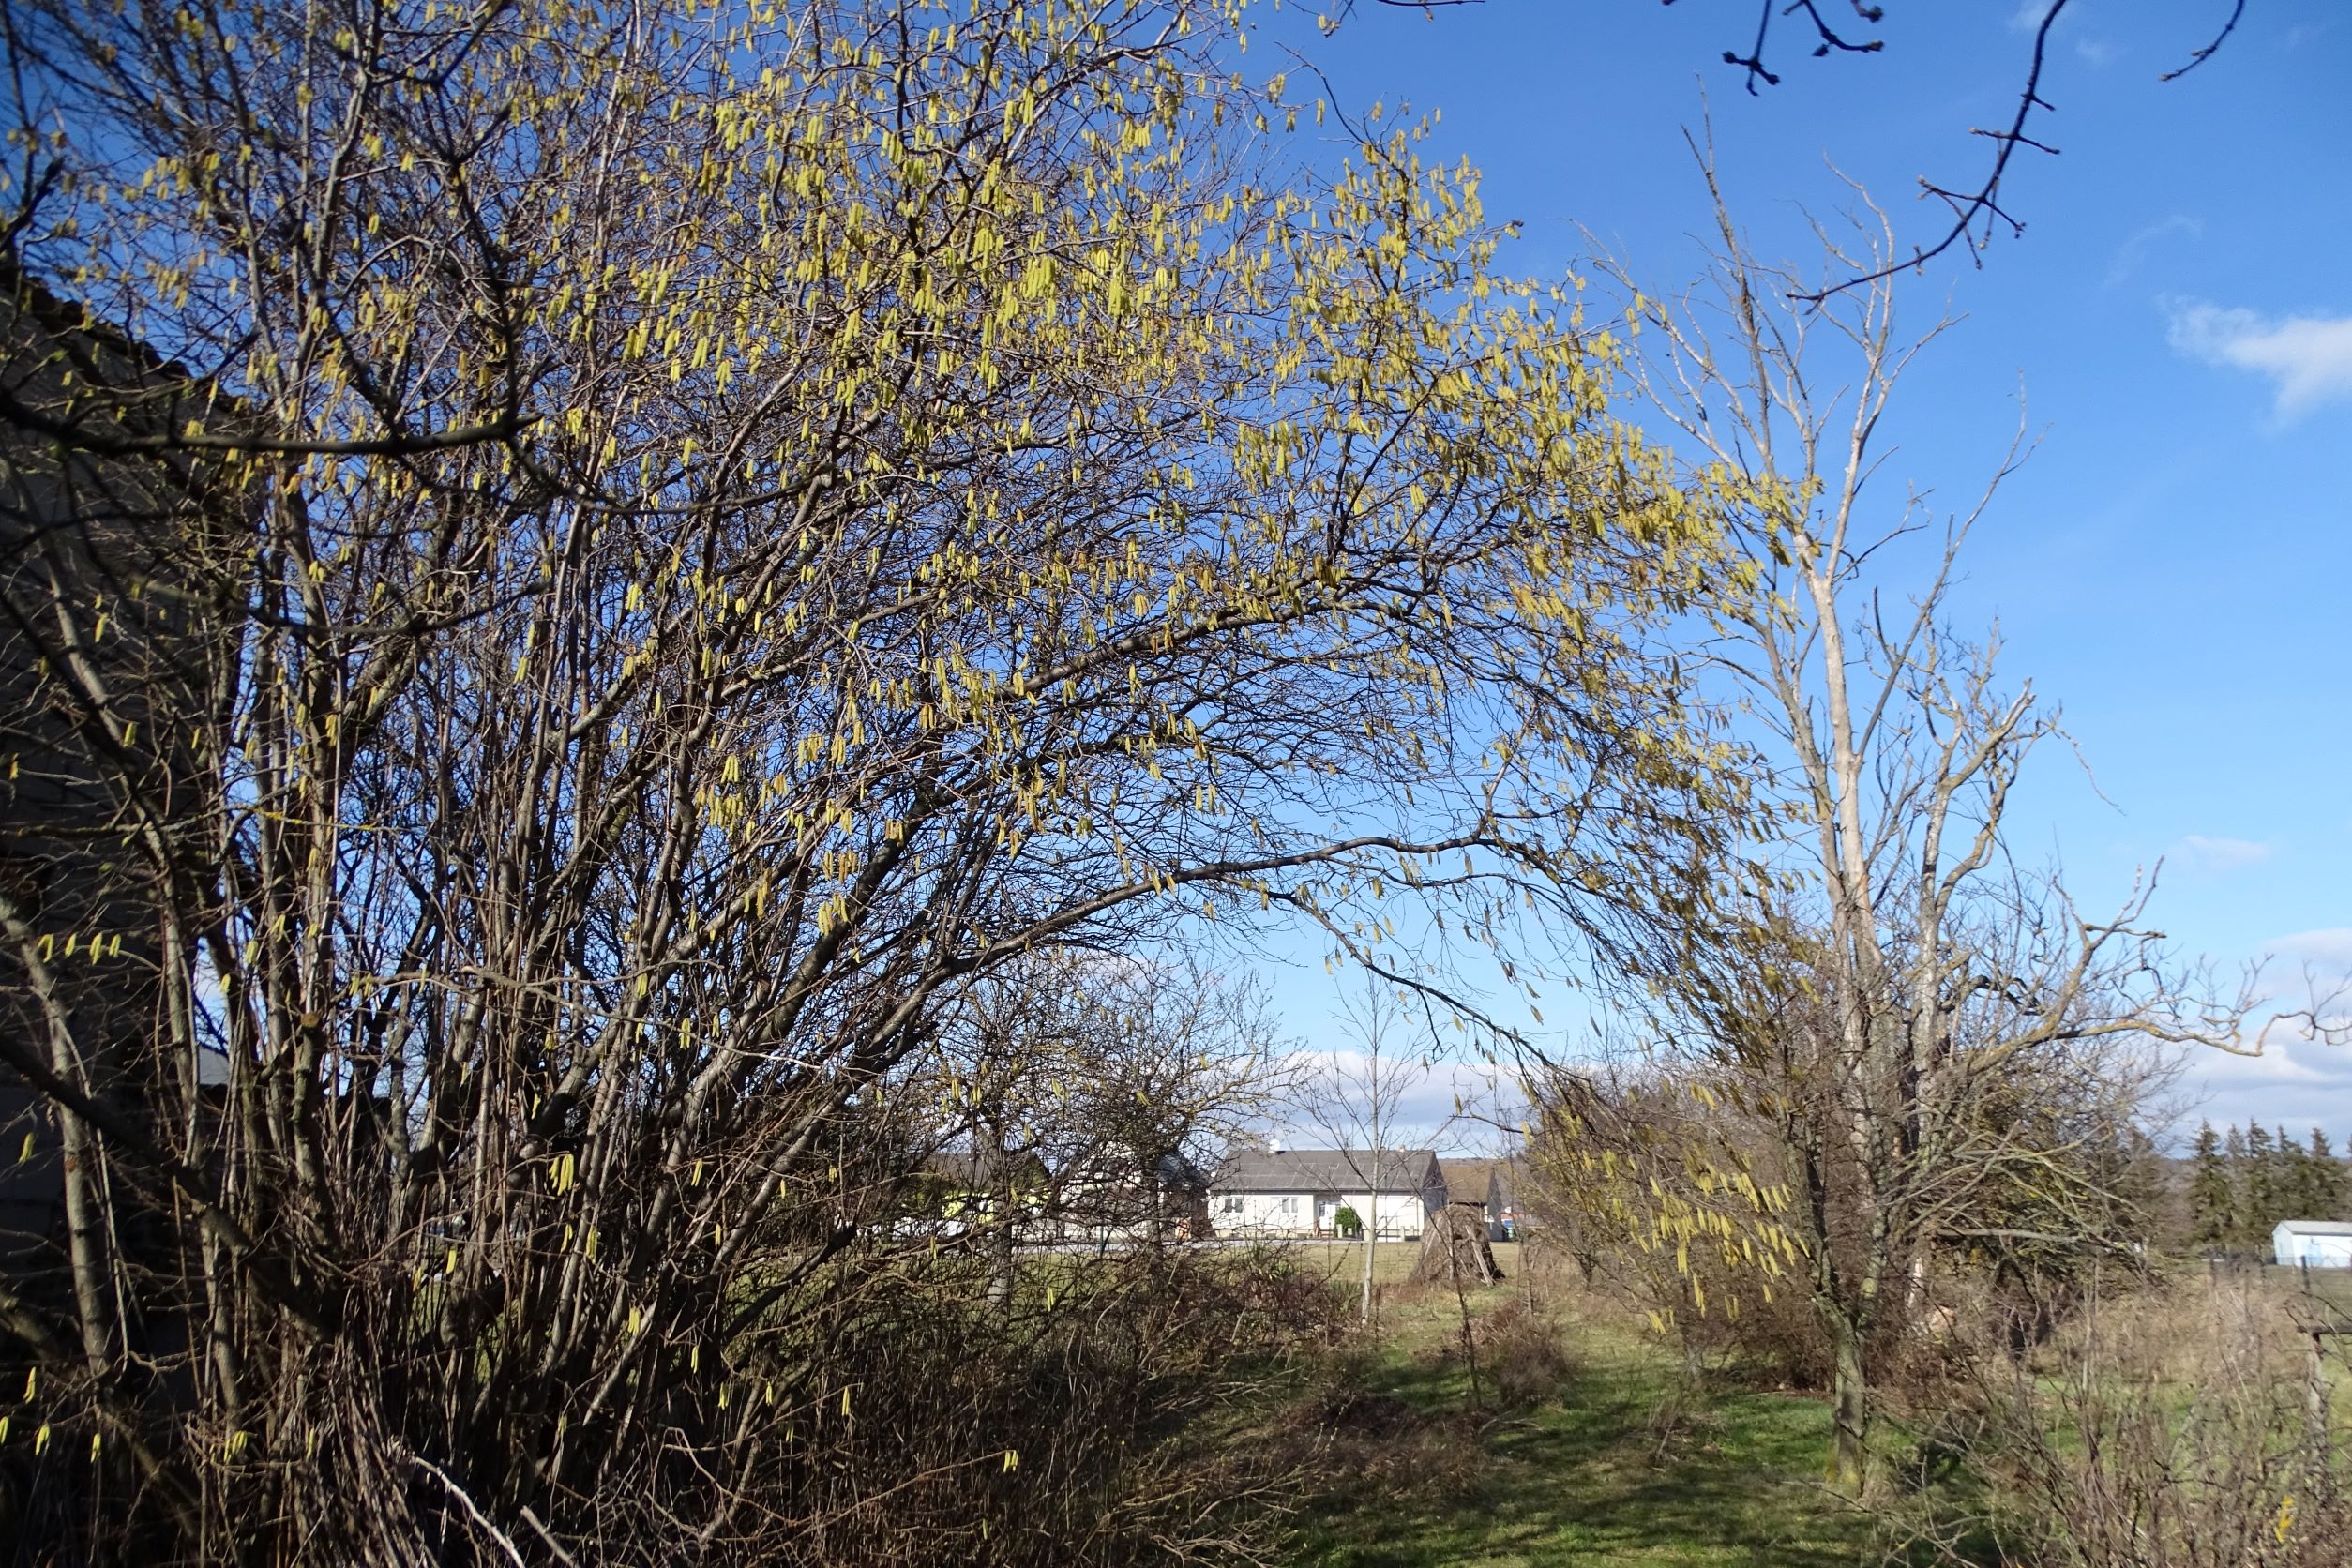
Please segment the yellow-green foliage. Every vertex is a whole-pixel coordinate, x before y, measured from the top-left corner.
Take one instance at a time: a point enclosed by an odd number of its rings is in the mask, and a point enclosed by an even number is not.
[[[316,1523],[310,1552],[395,1556],[400,1519],[318,1512],[316,1498],[406,1498],[406,1448],[445,1456],[519,1540],[522,1504],[684,1530],[795,1462],[767,1407],[726,1377],[752,1303],[822,1266],[839,1314],[888,1313],[898,1202],[938,1109],[900,1103],[957,989],[1024,951],[1280,914],[1363,955],[1394,942],[1398,899],[1477,942],[1582,943],[1638,966],[1703,897],[1738,785],[1651,633],[1736,585],[1711,520],[1608,405],[1616,345],[1558,288],[1506,278],[1470,169],[1425,162],[1420,126],[1349,121],[1342,165],[1319,174],[1287,127],[1324,110],[1250,72],[1235,4],[1032,0],[302,5],[274,0],[190,8],[27,0],[8,44],[56,111],[58,168],[17,235],[26,267],[181,364],[139,390],[65,381],[37,414],[42,451],[162,455],[201,475],[205,514],[124,518],[173,580],[142,584],[218,633],[211,701],[146,721],[187,744],[175,773],[144,769],[97,666],[60,660],[87,768],[129,837],[106,866],[186,937],[157,960],[172,1072],[139,1091],[171,1147],[104,1187],[131,1232],[166,1235],[214,1349],[184,1368],[196,1415],[119,1409],[217,1556],[282,1518]],[[10,581],[12,623],[98,632],[108,607]],[[1739,1244],[1695,1215],[1658,1230],[1660,1245]],[[209,1044],[229,1080],[194,1106],[196,1050]],[[100,1281],[83,1300],[101,1319],[139,1286]],[[82,1419],[130,1380],[71,1383]],[[620,1479],[611,1454],[686,1456]]]

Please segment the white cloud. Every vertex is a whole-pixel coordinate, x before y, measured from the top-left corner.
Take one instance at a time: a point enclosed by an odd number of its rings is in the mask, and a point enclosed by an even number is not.
[[[2270,950],[2278,956],[2311,964],[2317,968],[2352,975],[2352,926],[2310,930],[2280,938],[2269,944]]]
[[[2096,68],[2103,68],[2118,57],[2119,51],[2116,45],[2104,39],[2093,38],[2083,38],[2075,41],[2073,48],[2076,54],[2087,63]]]
[[[2009,25],[2013,31],[2029,32],[2038,29],[2058,0],[2021,0],[2010,17]]]
[[[2183,862],[2194,868],[2218,872],[2233,870],[2268,860],[2273,852],[2269,844],[2239,838],[2191,834],[2179,839],[2168,852],[2168,857]]]
[[[2239,1044],[2260,1054],[2235,1054],[2216,1049],[2193,1049],[2184,1060],[2184,1088],[2201,1103],[2189,1108],[2179,1130],[2185,1138],[2202,1116],[2218,1125],[2259,1122],[2266,1125],[2282,1124],[2298,1133],[2318,1123],[2342,1145],[2352,1149],[2352,1048],[2314,1038],[2298,1010],[2316,1006],[2327,1016],[2331,1032],[2352,1024],[2338,1014],[2348,998],[2337,987],[2352,978],[2352,926],[2311,929],[2277,938],[2263,945],[2269,959],[2259,979],[2268,999],[2246,1021]]]
[[[2213,1050],[2199,1051],[2190,1060],[2188,1087],[2201,1101],[2185,1117],[2182,1131],[2193,1134],[2198,1118],[2209,1119],[2215,1125],[2246,1123],[2283,1124],[2297,1134],[2315,1124],[2325,1127],[2341,1149],[2352,1141],[2352,1053],[2320,1044],[2281,1039],[2274,1034],[2259,1057],[2239,1057]]]
[[[1509,1072],[1481,1062],[1443,1061],[1425,1063],[1390,1062],[1382,1068],[1402,1090],[1388,1111],[1388,1138],[1396,1146],[1434,1145],[1440,1153],[1479,1151],[1505,1137],[1501,1129],[1516,1127],[1525,1112]],[[1339,1141],[1361,1143],[1368,1135],[1363,1085],[1367,1061],[1359,1051],[1335,1050],[1290,1052],[1289,1063],[1297,1081],[1294,1104],[1277,1120],[1286,1141],[1292,1147],[1321,1147]]]
[[[2168,339],[2175,349],[2210,363],[2258,371],[2276,382],[2278,413],[2290,415],[2331,398],[2352,397],[2352,317],[2296,316],[2273,320],[2241,309],[2228,309],[2202,301],[2175,301],[2168,306]]]

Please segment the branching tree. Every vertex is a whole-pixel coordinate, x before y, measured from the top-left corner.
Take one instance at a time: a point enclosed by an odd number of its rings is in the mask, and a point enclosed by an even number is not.
[[[1417,1049],[1409,1014],[1391,985],[1368,973],[1355,989],[1340,993],[1340,1030],[1356,1048],[1351,1052],[1329,1052],[1317,1069],[1303,1076],[1296,1103],[1307,1120],[1328,1137],[1368,1198],[1367,1212],[1360,1216],[1364,1242],[1360,1286],[1359,1324],[1371,1327],[1376,1296],[1375,1269],[1380,1230],[1386,1222],[1381,1199],[1383,1168],[1396,1166],[1392,1141],[1398,1134],[1406,1096],[1427,1080],[1431,1067],[1425,1048]]]
[[[1033,1199],[1040,1239],[1167,1240],[1202,1170],[1284,1097],[1290,1072],[1259,986],[1250,976],[1223,976],[1199,963],[1059,951],[1010,963],[965,990],[942,1019],[940,1050],[898,1092],[938,1097],[937,1130],[1009,1173],[1014,1155],[1036,1158],[1047,1184]],[[1019,1206],[1007,1192],[996,1213],[1006,1220],[997,1239],[1008,1256]]]
[[[1779,1122],[1816,1302],[1835,1352],[1835,1479],[1858,1488],[1868,1468],[1872,1357],[1922,1298],[1934,1249],[1948,1241],[2064,1247],[2096,1233],[2114,1195],[2092,1166],[2054,1158],[2089,1137],[2120,1138],[2153,1064],[2133,1042],[2237,1045],[2243,1003],[2198,1004],[2143,924],[2145,886],[2105,919],[2082,916],[2058,878],[2019,868],[2008,851],[2011,792],[2036,746],[2058,733],[2057,711],[2000,679],[1998,638],[1970,643],[1950,627],[1946,597],[1963,544],[2017,449],[1969,509],[1949,519],[1899,612],[1882,596],[1884,565],[1930,521],[1919,498],[1879,505],[1880,428],[1903,369],[1948,324],[1901,339],[1890,275],[1805,308],[1815,289],[1749,253],[1717,193],[1718,244],[1707,286],[1676,301],[1636,295],[1650,351],[1639,375],[1654,404],[1699,454],[1763,580],[1750,608],[1724,620],[1719,662],[1748,707],[1781,786],[1787,828],[1772,875],[1726,905],[1730,937],[1709,942],[1644,1004],[1695,1071],[1727,1076]],[[1874,207],[1850,232],[1821,230],[1829,275],[1872,277],[1895,254],[1892,226]],[[2036,1126],[2043,1104],[2077,1108],[2092,1126]]]
[[[1152,1485],[1152,1520],[1107,1501],[1118,1444],[1048,1443],[1018,1474],[1002,1420],[922,1421],[923,1358],[884,1349],[930,1264],[886,1224],[921,1145],[888,1102],[969,988],[1013,959],[1075,942],[1117,951],[1190,923],[1304,919],[1373,961],[1400,897],[1498,943],[1535,928],[1638,966],[1705,886],[1739,791],[1650,632],[1720,591],[1717,528],[1607,409],[1608,360],[1559,294],[1501,278],[1471,174],[1424,166],[1410,131],[1372,128],[1329,180],[1294,173],[1281,88],[1236,75],[1231,5],[1130,0],[1070,7],[830,0],[781,9],[674,3],[24,4],[1,34],[14,93],[5,484],[11,789],[70,788],[75,845],[0,882],[8,1007],[0,1052],[65,1142],[69,1245],[10,1289],[11,1354],[38,1366],[36,1471],[12,1470],[60,1556],[255,1561],[671,1558],[945,1560],[1086,1515],[1098,1559],[1179,1551],[1224,1518],[1205,1491]],[[136,1021],[83,1004],[89,974],[141,999]],[[978,1331],[942,1309],[926,1346]]]

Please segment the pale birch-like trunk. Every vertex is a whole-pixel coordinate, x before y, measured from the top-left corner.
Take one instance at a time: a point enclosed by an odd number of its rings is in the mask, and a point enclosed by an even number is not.
[[[2107,924],[2082,922],[2055,877],[2029,883],[2002,852],[2009,789],[2033,745],[2058,728],[2028,685],[2008,695],[1994,686],[1998,639],[1968,645],[1949,630],[1945,600],[1962,543],[2020,457],[2022,431],[1970,507],[1944,520],[1942,545],[1898,614],[1878,592],[1875,556],[1927,526],[1916,490],[1874,522],[1879,429],[1899,375],[1950,319],[1906,341],[1895,336],[1892,229],[1874,206],[1856,226],[1865,244],[1856,255],[1822,228],[1832,273],[1864,279],[1848,293],[1813,295],[1791,272],[1763,266],[1744,249],[1702,150],[1721,244],[1700,299],[1637,303],[1654,348],[1636,372],[1656,407],[1705,453],[1750,533],[1757,592],[1732,626],[1724,662],[1769,737],[1765,760],[1795,826],[1783,847],[1797,893],[1761,895],[1754,917],[1755,948],[1726,957],[1725,975],[1762,967],[1779,930],[1821,1007],[1814,1023],[1711,1014],[1756,976],[1689,992],[1704,1028],[1808,1030],[1767,1059],[1801,1074],[1810,1103],[1784,1113],[1778,1128],[1814,1252],[1808,1283],[1833,1357],[1834,1480],[1850,1490],[1867,1484],[1872,1439],[1870,1349],[1897,1315],[1922,1305],[1934,1245],[1965,1218],[1971,1185],[2002,1158],[1957,1131],[2016,1063],[2131,1034],[2230,1046],[2246,1004],[2185,1003],[2181,982],[2161,976],[2134,923],[2144,888]],[[1819,389],[1811,381],[1823,339],[1845,363]],[[1715,1064],[1745,1071],[1735,1048]]]

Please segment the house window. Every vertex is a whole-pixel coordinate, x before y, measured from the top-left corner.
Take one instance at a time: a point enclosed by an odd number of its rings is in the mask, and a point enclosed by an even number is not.
[[[1227,1216],[1238,1216],[1244,1213],[1244,1199],[1239,1194],[1226,1194],[1219,1197],[1218,1214]]]

